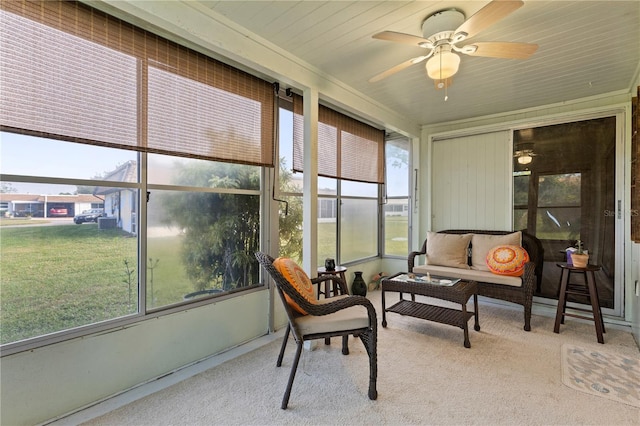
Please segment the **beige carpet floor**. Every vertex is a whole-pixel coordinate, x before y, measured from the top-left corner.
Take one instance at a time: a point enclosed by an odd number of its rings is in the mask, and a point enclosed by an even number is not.
[[[378,400],[367,399],[368,359],[361,342],[350,338],[351,355],[341,356],[339,339],[334,339],[329,347],[321,343],[312,351],[304,351],[287,410],[279,409],[289,374],[294,348],[290,343],[281,369],[275,367],[280,341],[274,341],[260,348],[89,421],[87,425],[300,425],[310,424],[351,425],[355,424],[514,425],[639,425],[640,410],[630,405],[579,391],[563,384],[561,356],[563,343],[638,358],[639,352],[631,333],[609,326],[605,335],[605,345],[597,344],[593,324],[568,319],[557,335],[553,333],[553,318],[533,315],[531,332],[523,331],[522,309],[483,304],[479,308],[481,331],[475,332],[470,320],[471,349],[464,348],[462,329],[393,314],[387,315],[388,327],[378,330]],[[378,323],[381,319],[380,291],[368,294],[378,311]]]

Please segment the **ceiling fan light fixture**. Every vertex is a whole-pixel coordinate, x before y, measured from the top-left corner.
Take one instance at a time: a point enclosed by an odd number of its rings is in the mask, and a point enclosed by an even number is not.
[[[450,78],[458,72],[460,61],[460,57],[456,54],[448,50],[440,50],[431,58],[427,61],[426,66],[427,73],[430,78],[434,80],[444,80]]]
[[[517,162],[522,165],[530,164],[532,161],[532,156],[528,154],[523,154],[525,155],[522,155],[517,158]]]

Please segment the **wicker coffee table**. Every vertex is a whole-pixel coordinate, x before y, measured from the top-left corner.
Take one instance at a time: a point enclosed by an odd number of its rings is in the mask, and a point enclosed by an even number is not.
[[[426,276],[419,274],[398,273],[388,278],[383,279],[381,283],[382,289],[382,326],[387,327],[386,311],[459,327],[464,330],[464,347],[470,348],[468,328],[468,320],[473,316],[475,320],[474,330],[480,331],[478,316],[477,285],[475,281],[460,280],[452,285],[428,283]],[[416,295],[422,295],[461,304],[461,310],[414,301]],[[398,292],[400,301],[386,309],[385,292]],[[472,295],[474,300],[474,312],[467,311],[466,304]],[[444,282],[456,280],[433,276],[432,281]],[[411,294],[411,300],[404,299],[403,293]]]

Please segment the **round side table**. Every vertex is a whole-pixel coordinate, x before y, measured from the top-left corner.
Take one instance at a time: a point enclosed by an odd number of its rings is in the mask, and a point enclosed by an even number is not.
[[[321,285],[318,285],[317,294],[318,299],[320,294],[324,294],[326,298],[334,296],[340,294],[338,287],[333,280],[326,280],[324,283],[324,291],[321,290]],[[345,275],[347,268],[343,266],[336,266],[334,270],[328,270],[324,267],[318,267],[317,272],[318,276],[328,275],[332,275],[340,277],[347,285],[346,277]]]

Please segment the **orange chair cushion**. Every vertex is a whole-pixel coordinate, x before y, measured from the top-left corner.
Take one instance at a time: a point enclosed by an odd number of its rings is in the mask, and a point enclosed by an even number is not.
[[[486,262],[490,272],[500,275],[513,276],[523,276],[525,265],[529,260],[529,256],[525,249],[519,246],[513,245],[500,245],[491,249],[487,255]]]
[[[288,258],[278,258],[274,260],[273,265],[302,296],[308,301],[314,304],[318,302],[314,291],[313,285],[310,279],[303,269],[295,262]],[[296,311],[304,315],[308,314],[285,293],[285,298],[290,306]]]

